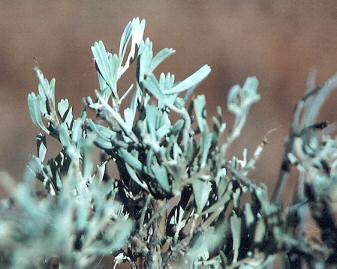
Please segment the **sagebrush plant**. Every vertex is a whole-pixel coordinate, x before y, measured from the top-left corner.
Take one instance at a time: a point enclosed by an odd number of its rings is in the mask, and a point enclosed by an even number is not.
[[[33,156],[28,166],[22,183],[15,187],[5,173],[1,174],[1,182],[12,194],[10,198],[2,201],[0,209],[0,268],[99,268],[99,260],[106,255],[111,258],[110,269],[127,262],[132,268],[272,268],[278,254],[282,259],[283,268],[337,268],[337,226],[335,216],[337,209],[337,142],[332,134],[334,127],[326,122],[316,122],[319,111],[325,100],[337,86],[337,75],[321,86],[315,86],[313,80],[309,81],[307,93],[296,106],[293,121],[286,145],[278,183],[270,200],[265,186],[249,178],[266,143],[265,138],[251,156],[243,149],[243,159],[227,156],[228,148],[241,133],[252,105],[260,99],[257,78],[249,77],[242,86],[236,85],[230,89],[226,106],[235,117],[233,126],[227,127],[220,107],[215,116],[207,117],[205,95],[195,95],[194,91],[212,70],[206,65],[184,80],[176,83],[174,74],[168,73],[156,77],[154,71],[163,61],[174,53],[173,49],[164,49],[154,54],[151,40],[143,38],[145,21],[137,18],[128,23],[122,35],[118,53],[108,53],[102,41],[96,42],[92,48],[99,84],[95,98],[85,97],[85,107],[78,119],[74,115],[67,99],[55,100],[55,80],[48,81],[39,69],[35,69],[39,83],[37,92],[28,95],[29,109],[33,123],[42,131],[37,137],[37,156]],[[300,171],[293,203],[284,205],[283,196],[292,167]],[[320,229],[321,239],[313,240],[306,235],[304,226],[310,213]],[[55,158],[46,160],[47,136],[58,140],[62,148]],[[134,78],[134,83],[124,92],[118,85],[120,78],[126,75]],[[118,176],[112,177],[107,171],[110,166],[116,167]],[[98,116],[92,120],[86,113],[91,109]],[[128,68],[136,64],[136,74],[131,75]],[[42,182],[44,188],[39,187],[36,182]]]

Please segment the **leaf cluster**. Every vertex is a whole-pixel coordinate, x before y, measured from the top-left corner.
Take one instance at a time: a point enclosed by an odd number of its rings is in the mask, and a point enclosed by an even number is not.
[[[257,78],[249,77],[242,86],[236,85],[229,90],[227,108],[234,116],[234,124],[228,129],[223,117],[222,109],[218,107],[216,115],[207,118],[206,99],[204,95],[194,95],[195,88],[210,74],[211,69],[207,64],[182,81],[177,81],[172,73],[156,75],[158,66],[175,52],[167,47],[155,54],[149,38],[144,39],[145,21],[137,18],[128,23],[122,35],[118,53],[109,52],[101,40],[92,46],[99,86],[95,97],[84,98],[85,107],[78,118],[74,117],[72,107],[67,99],[55,100],[55,80],[48,81],[39,69],[35,69],[38,80],[38,93],[29,93],[28,102],[32,121],[42,131],[37,136],[37,156],[33,156],[28,166],[24,180],[13,192],[12,198],[2,203],[0,225],[0,263],[3,268],[92,268],[102,256],[113,255],[114,267],[126,261],[134,268],[272,268],[277,253],[283,255],[285,267],[299,268],[305,263],[311,268],[332,268],[336,265],[337,231],[335,218],[337,189],[336,172],[336,141],[326,131],[327,123],[317,123],[316,118],[324,101],[337,85],[336,76],[321,87],[312,88],[296,107],[293,122],[286,145],[278,183],[271,200],[265,186],[256,184],[249,176],[260,156],[267,140],[262,141],[251,156],[243,148],[243,159],[227,156],[228,148],[240,136],[252,106],[260,99]],[[291,168],[299,169],[298,187],[291,205],[286,208],[282,201]],[[310,212],[321,230],[321,244],[314,244],[305,236],[304,227]],[[53,158],[47,159],[47,136],[58,141],[62,150]],[[132,84],[125,91],[119,87],[120,78],[129,74],[131,65],[136,66]],[[117,177],[108,173],[110,167],[116,167]],[[96,118],[89,118],[88,111],[94,111]],[[44,187],[38,191],[37,181]]]

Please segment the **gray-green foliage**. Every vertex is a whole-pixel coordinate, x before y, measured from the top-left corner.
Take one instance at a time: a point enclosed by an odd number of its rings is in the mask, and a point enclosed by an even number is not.
[[[241,133],[252,105],[260,99],[257,78],[249,77],[243,86],[235,85],[228,93],[227,108],[235,117],[233,126],[227,130],[220,107],[215,116],[207,117],[205,95],[191,97],[196,87],[210,74],[210,67],[206,65],[184,80],[176,82],[172,73],[155,75],[156,68],[174,53],[174,49],[164,49],[155,54],[151,40],[143,38],[145,21],[137,18],[128,23],[122,35],[118,53],[108,52],[101,40],[92,45],[99,85],[95,98],[85,97],[85,108],[78,118],[74,117],[72,107],[67,99],[55,100],[55,80],[48,81],[39,69],[35,69],[39,81],[38,94],[32,93],[27,98],[33,123],[42,131],[37,137],[37,154],[28,165],[24,181],[13,192],[12,198],[1,203],[0,236],[0,268],[93,268],[101,257],[110,255],[116,266],[125,261],[135,268],[272,268],[276,253],[284,254],[284,266],[302,265],[305,261],[311,268],[324,268],[336,266],[337,239],[336,224],[332,214],[336,211],[337,182],[336,177],[336,141],[322,131],[327,124],[317,124],[316,120],[320,107],[335,86],[336,77],[325,85],[309,92],[299,103],[287,144],[278,185],[271,202],[265,186],[256,184],[248,176],[255,166],[265,143],[261,143],[249,159],[244,149],[243,160],[227,156],[228,148]],[[292,205],[285,209],[281,198],[292,165],[300,170],[298,188]],[[315,245],[305,237],[303,228],[310,210],[322,232],[322,243]],[[47,148],[47,134],[60,142],[61,150],[54,158],[46,160]],[[127,90],[121,90],[118,81],[124,75],[129,75],[135,80]],[[108,168],[113,165],[119,170],[116,178],[109,175]],[[90,119],[87,110],[95,111],[98,119]],[[128,73],[132,64],[137,66],[135,76]],[[45,187],[38,191],[35,178]],[[97,151],[101,159],[96,161]]]

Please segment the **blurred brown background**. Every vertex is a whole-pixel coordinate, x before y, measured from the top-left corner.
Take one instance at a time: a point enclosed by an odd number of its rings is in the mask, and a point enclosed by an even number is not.
[[[205,93],[209,104],[209,116],[215,111],[216,105],[225,107],[227,94],[230,86],[236,83],[242,84],[247,76],[256,75],[260,81],[260,92],[263,100],[254,107],[237,149],[242,150],[241,144],[248,145],[250,155],[268,130],[276,127],[278,131],[269,136],[269,143],[260,162],[260,170],[254,176],[270,186],[275,182],[282,153],[283,139],[287,133],[296,100],[301,97],[305,89],[308,73],[313,68],[318,69],[318,82],[322,82],[337,71],[337,1],[327,1],[303,0],[259,1],[69,1],[0,1],[0,168],[5,169],[19,180],[23,174],[25,165],[35,151],[35,135],[39,132],[30,121],[27,104],[27,94],[32,91],[36,91],[37,81],[32,70],[33,66],[38,64],[48,78],[56,77],[57,98],[69,98],[78,113],[82,107],[81,98],[92,94],[97,85],[90,48],[95,40],[103,40],[108,48],[116,50],[119,45],[119,38],[126,23],[134,17],[138,16],[147,20],[146,35],[152,38],[156,52],[164,47],[176,48],[176,54],[161,67],[162,71],[175,73],[178,79],[182,79],[196,70],[205,63],[211,65],[213,71],[207,81],[200,86],[199,93]],[[334,96],[323,111],[322,118],[334,121],[336,117],[336,96]]]

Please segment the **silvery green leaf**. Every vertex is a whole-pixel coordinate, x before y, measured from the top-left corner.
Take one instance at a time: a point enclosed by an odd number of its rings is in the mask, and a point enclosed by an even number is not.
[[[134,110],[133,112],[131,108],[126,108],[124,111],[124,117],[126,125],[126,129],[130,132],[132,130],[134,117],[135,115]]]
[[[236,188],[232,195],[233,197],[233,205],[234,209],[238,209],[240,206],[241,188],[240,190],[240,188]]]
[[[139,82],[141,82],[144,80],[145,76],[149,75],[151,72],[150,70],[152,58],[153,56],[152,46],[152,42],[147,38],[144,43],[141,44],[140,51],[139,70]]]
[[[44,135],[40,133],[36,138],[37,143],[37,147],[38,157],[41,161],[42,163],[44,160],[46,155],[47,149],[47,143],[45,135]]]
[[[175,135],[178,135],[181,131],[182,130],[184,125],[184,121],[182,119],[178,119],[180,120],[177,120],[174,124],[171,129],[171,133]]]
[[[175,160],[179,160],[181,155],[182,155],[182,150],[178,144],[179,143],[174,142],[173,147],[173,159]]]
[[[193,181],[192,185],[193,189],[194,197],[195,195],[195,201],[197,206],[197,210],[200,214],[201,213],[206,204],[208,200],[211,189],[211,184],[208,182],[203,181],[203,180],[198,179],[194,181]]]
[[[97,65],[98,70],[100,74],[111,91],[114,96],[114,97],[118,98],[117,87],[117,81],[119,78],[120,61],[119,57],[115,54],[113,55],[109,52],[107,52],[104,45],[102,41],[97,41],[99,42],[95,42],[94,46],[91,47],[92,52]],[[104,86],[102,90],[104,90]]]
[[[173,54],[176,53],[174,52],[176,51],[171,48],[166,48],[164,49],[163,49],[157,54],[153,57],[149,70],[149,72],[153,72],[160,64]]]
[[[43,123],[41,113],[41,109],[44,105],[43,102],[40,97],[35,95],[35,93],[30,93],[28,96],[28,101],[29,109],[33,123],[39,128],[41,129],[48,134],[49,134],[49,132]]]
[[[139,20],[139,18],[136,18],[132,20],[130,25],[128,25],[126,30],[125,30],[123,34],[122,39],[120,46],[119,56],[122,64],[123,61],[125,65],[120,69],[119,76],[120,76],[124,74],[134,60],[141,55],[141,50],[140,48],[143,43],[144,45],[143,37],[145,26],[145,20]],[[125,52],[126,52],[130,38],[130,33],[131,35],[131,44],[129,53],[126,60],[124,61]],[[138,81],[140,81],[139,79],[138,77]]]
[[[208,131],[207,118],[206,103],[205,96],[203,95],[198,95],[194,100],[193,102],[196,116],[199,128],[202,134]]]
[[[172,100],[162,92],[162,90],[156,78],[153,74],[152,74],[148,76],[143,82],[144,87],[154,96],[158,99],[159,102],[169,107],[172,107],[174,100]]]
[[[229,111],[236,115],[240,114],[240,106],[239,93],[241,89],[242,88],[238,85],[234,85],[230,90],[227,99],[227,107]]]
[[[33,176],[36,177],[38,177],[40,175],[44,175],[43,166],[42,162],[39,157],[33,156],[32,157],[32,158],[28,165],[29,171],[30,169],[33,173]]]
[[[257,92],[259,82],[258,81],[256,77],[248,77],[245,82],[243,86],[243,91],[246,99],[244,101],[244,105],[247,106],[251,105],[251,104],[255,103],[260,100],[260,96]]]
[[[256,224],[254,236],[254,242],[257,243],[261,243],[265,235],[266,227],[266,226],[263,219],[259,219]]]
[[[316,95],[310,98],[306,101],[306,108],[307,108],[303,116],[303,121],[304,127],[314,124],[324,103],[331,93],[332,94],[337,88],[337,75],[335,74],[327,80]]]
[[[142,170],[143,164],[136,158],[130,153],[126,150],[121,148],[121,149],[118,150],[118,152],[121,158],[125,160],[125,162],[129,164],[131,167],[136,169],[137,170]]]
[[[202,135],[201,146],[201,155],[200,166],[201,168],[205,166],[207,161],[210,148],[211,148],[213,135],[210,133],[206,132]]]
[[[107,101],[111,95],[112,92],[108,84],[104,78],[102,76],[100,72],[101,71],[97,71],[97,74],[99,85],[100,94],[103,99]]]
[[[77,207],[76,216],[76,229],[79,231],[86,229],[87,225],[90,215],[90,200],[84,199],[84,197],[83,196],[79,196],[78,202],[80,206]]]
[[[82,127],[83,121],[79,118],[75,120],[74,121],[72,128],[72,135],[71,133],[72,142],[76,144],[80,139],[82,136]]]
[[[239,250],[241,242],[241,219],[235,214],[230,217],[230,224],[233,240],[233,248],[234,254],[233,259],[233,263],[237,262],[238,257],[239,253]]]
[[[168,114],[165,113],[164,115],[163,113],[160,119],[160,126],[156,131],[156,135],[158,139],[159,140],[169,133],[169,132],[171,128],[171,123],[169,119]]]
[[[60,141],[64,147],[68,147],[70,144],[70,140],[68,127],[67,127],[66,123],[61,123],[63,124],[60,124],[58,129],[59,133],[59,137]]]
[[[72,114],[73,108],[71,107],[69,107],[68,112],[67,112],[63,121],[67,124],[68,128],[70,128],[73,121],[73,112]]]
[[[132,36],[132,23],[133,22],[129,21],[125,28],[121,37],[120,45],[119,50],[119,55],[120,59],[124,59],[125,54],[127,49],[127,47]]]
[[[58,110],[60,114],[61,117],[63,118],[69,107],[69,103],[68,99],[61,99],[61,100],[58,104]]]
[[[202,232],[198,234],[193,244],[188,252],[188,258],[192,261],[196,261],[200,259],[205,260],[207,260],[209,257],[208,243],[209,238],[208,237],[211,233],[207,231],[211,230],[213,232],[215,231],[211,228],[209,228],[206,232]]]
[[[169,184],[167,172],[165,167],[161,166],[157,163],[156,163],[152,165],[152,171],[157,181],[162,188],[166,191],[170,191],[170,186]]]
[[[39,90],[39,94],[44,100],[47,99],[51,101],[54,107],[55,105],[55,79],[51,79],[50,84],[46,78],[45,79],[43,73],[37,68],[34,69],[39,81],[38,90]]]
[[[190,161],[196,156],[197,152],[197,145],[195,140],[192,136],[187,142],[187,146],[185,150],[184,151],[184,156],[187,161]]]
[[[226,207],[227,203],[231,200],[232,196],[232,192],[233,186],[232,182],[229,182],[227,186],[226,190],[222,196],[218,199],[218,201],[204,211],[203,214],[208,214],[216,211],[220,208],[223,208],[223,206],[226,210]],[[224,186],[224,183],[223,184]]]
[[[244,207],[244,211],[246,226],[249,227],[254,223],[255,218],[253,213],[251,204],[250,203],[246,203]]]
[[[137,184],[143,188],[148,191],[148,187],[147,187],[146,183],[142,182],[137,175],[134,169],[127,163],[125,163],[125,166],[130,176]]]
[[[49,85],[50,95],[53,105],[55,106],[55,86],[56,80],[54,78],[50,81]]]
[[[98,180],[98,182],[101,182],[103,179],[106,169],[106,165],[107,161],[106,161],[102,162],[103,163],[97,165],[97,168],[96,177]]]
[[[204,66],[200,68],[200,69],[190,76],[166,92],[168,94],[174,94],[179,93],[197,85],[203,80],[207,77],[211,70],[211,68],[207,65]]]
[[[128,23],[123,32],[121,39],[119,51],[119,57],[123,60],[129,43],[130,39],[132,39],[132,42],[128,59],[129,60],[133,57],[134,57],[136,46],[140,46],[139,45],[143,39],[143,37],[145,26],[145,20],[139,20],[139,18],[134,18],[133,20]]]
[[[160,88],[161,88],[163,92],[165,92],[170,89],[174,86],[174,82],[175,78],[174,74],[168,73],[166,75],[163,73],[161,73],[160,76],[159,82]],[[177,96],[177,94],[175,94],[171,96]]]
[[[108,239],[112,240],[112,242],[109,247],[110,251],[114,253],[122,248],[126,243],[132,232],[134,225],[133,221],[130,219],[122,219],[115,223],[116,224],[110,226],[108,230],[106,231],[105,235]]]
[[[227,104],[228,110],[237,115],[239,115],[243,113],[247,113],[249,109],[252,104],[257,102],[260,98],[259,94],[257,93],[258,81],[255,77],[250,77],[248,78],[247,78],[242,88],[238,85],[235,85],[230,89],[227,100]]]
[[[188,258],[194,260],[203,260],[207,261],[210,257],[211,253],[212,253],[224,243],[227,227],[227,223],[223,222],[215,227],[209,227],[204,231],[200,232],[193,241],[192,247],[188,252]]]
[[[116,135],[114,132],[107,128],[98,124],[96,124],[90,119],[88,120],[87,121],[88,127],[96,134],[95,141],[101,148],[107,149],[111,149],[112,147],[112,140]]]
[[[307,155],[311,157],[313,157],[319,152],[320,148],[320,142],[315,131],[311,130],[306,130],[302,136],[302,151]]]
[[[134,46],[136,45],[140,46],[139,45],[143,39],[144,32],[145,28],[145,23],[147,22],[143,19],[141,20],[137,17],[132,20],[132,31],[133,29],[132,36],[132,44],[133,42]]]
[[[155,133],[156,133],[156,129],[158,114],[159,113],[157,107],[150,105],[149,105],[145,108],[146,112],[146,122],[148,130],[152,137],[152,138],[156,140]]]
[[[81,146],[81,150],[83,158],[83,175],[85,178],[89,178],[92,174],[93,169],[94,165],[93,166],[94,162],[94,151],[93,142],[95,138],[95,135],[92,133],[90,133],[86,139],[83,139],[82,137],[83,142]]]

